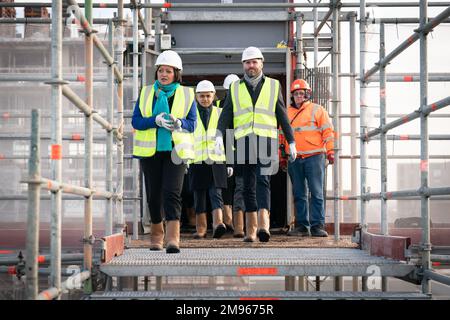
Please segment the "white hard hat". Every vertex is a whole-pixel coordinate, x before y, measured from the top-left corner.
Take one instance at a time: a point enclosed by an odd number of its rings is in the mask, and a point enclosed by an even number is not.
[[[262,59],[263,62],[264,60],[264,58],[261,51],[256,47],[251,46],[251,47],[246,48],[243,52],[241,61],[243,62],[247,60],[254,59]]]
[[[156,61],[155,66],[164,65],[166,65],[174,67],[180,70],[182,70],[182,61],[180,57],[176,52],[171,50],[167,50],[167,51],[162,52],[158,57]]]
[[[199,82],[196,87],[196,93],[205,92],[216,92],[215,88],[212,82],[207,80],[203,80]]]
[[[224,80],[223,85],[223,86],[227,91],[232,83],[240,79],[239,78],[237,75],[233,74],[229,74],[229,76],[228,74]]]

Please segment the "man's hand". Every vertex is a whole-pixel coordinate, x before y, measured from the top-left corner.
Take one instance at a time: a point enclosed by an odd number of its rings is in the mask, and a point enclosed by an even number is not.
[[[332,164],[330,165],[334,164],[334,159],[335,161],[334,156],[334,154],[333,153],[329,153],[327,156],[327,161],[328,159],[329,164]]]
[[[217,136],[215,142],[215,154],[218,155],[222,155],[224,153],[224,149],[223,138],[221,136]]]
[[[289,144],[289,151],[290,149],[289,160],[290,162],[294,162],[297,156],[297,153],[296,146],[295,142],[293,142]]]

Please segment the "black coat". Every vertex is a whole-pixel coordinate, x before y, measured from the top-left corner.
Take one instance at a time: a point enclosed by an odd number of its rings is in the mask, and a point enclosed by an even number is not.
[[[208,189],[211,187],[222,188],[227,188],[227,170],[225,164],[212,164],[200,163],[198,164],[192,164],[190,167],[190,186],[191,190],[195,190]],[[202,125],[207,129],[209,122],[211,114],[211,108],[204,108],[200,106],[198,110],[200,117],[198,120],[197,125]]]
[[[190,187],[193,192],[195,190],[208,189],[211,187],[222,188],[227,188],[227,170],[225,164],[214,164],[210,165],[204,163],[200,164],[191,164],[189,170],[190,178],[189,176]]]

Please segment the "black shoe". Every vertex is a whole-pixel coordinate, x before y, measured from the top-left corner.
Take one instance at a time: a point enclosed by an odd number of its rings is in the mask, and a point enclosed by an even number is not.
[[[213,238],[215,238],[217,239],[222,237],[226,232],[226,228],[224,224],[219,224],[213,231]]]
[[[270,232],[266,230],[262,229],[259,229],[257,233],[257,237],[258,237],[260,242],[268,242],[270,238]]]
[[[306,237],[310,236],[310,233],[308,228],[302,225],[300,225],[300,226],[294,229],[290,230],[287,234],[289,236]]]
[[[316,226],[312,226],[311,229],[311,236],[316,237],[328,237],[328,233],[325,231],[324,226],[320,225]]]
[[[225,225],[226,229],[226,233],[234,233],[234,227],[232,225],[226,224]]]
[[[180,253],[180,251],[179,247],[172,245],[166,247],[166,252],[167,254]]]

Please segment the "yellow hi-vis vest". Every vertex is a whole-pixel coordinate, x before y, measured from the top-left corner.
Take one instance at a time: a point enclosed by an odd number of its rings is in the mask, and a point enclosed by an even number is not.
[[[277,130],[277,122],[275,113],[276,103],[278,99],[278,95],[280,84],[278,80],[266,77],[260,93],[254,107],[252,100],[244,81],[236,81],[231,84],[230,88],[230,92],[232,99],[233,107],[234,135],[236,140],[253,133],[259,136],[272,138],[276,139],[278,135]]]
[[[146,130],[136,130],[134,137],[133,151],[133,155],[141,157],[150,157],[154,155],[156,151],[156,136],[157,128],[151,128]],[[181,119],[186,117],[194,100],[194,93],[193,89],[183,86],[179,86],[175,91],[171,114],[177,118]],[[174,143],[174,148],[177,154],[181,159],[186,160],[194,159],[194,138],[193,133],[178,131],[172,131],[172,139]],[[152,117],[153,101],[155,93],[154,85],[142,87],[139,99],[139,107],[143,117]]]
[[[201,163],[202,161],[209,162],[225,162],[226,159],[223,147],[222,150],[222,154],[218,156],[215,152],[215,141],[218,122],[221,110],[215,106],[211,106],[211,113],[207,129],[206,130],[201,120],[200,115],[197,108],[197,119],[198,119],[196,128],[194,132],[195,144],[195,156],[194,163]]]

